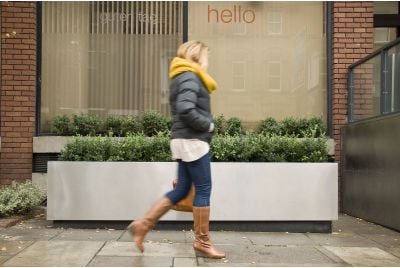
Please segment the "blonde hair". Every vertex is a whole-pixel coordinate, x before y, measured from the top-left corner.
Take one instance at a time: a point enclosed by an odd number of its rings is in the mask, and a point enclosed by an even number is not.
[[[205,50],[208,50],[208,47],[203,43],[199,41],[193,40],[191,40],[180,45],[177,51],[177,57],[192,61],[196,63],[200,63],[200,60],[202,55]]]

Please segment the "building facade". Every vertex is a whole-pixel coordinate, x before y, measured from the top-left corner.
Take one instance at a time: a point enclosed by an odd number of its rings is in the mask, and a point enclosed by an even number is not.
[[[290,116],[297,117],[320,116],[326,123],[329,136],[336,141],[335,154],[337,161],[341,162],[342,128],[347,124],[347,78],[348,66],[385,44],[399,37],[400,31],[385,15],[399,15],[399,2],[371,2],[365,1],[331,2],[133,2],[1,2],[1,80],[0,109],[1,135],[0,184],[10,184],[12,180],[22,181],[32,179],[33,157],[33,137],[50,135],[50,121],[57,115],[85,113],[101,116],[114,115],[139,115],[146,110],[157,110],[164,114],[169,114],[168,91],[168,68],[178,46],[185,40],[196,39],[204,41],[211,48],[209,72],[218,80],[219,89],[212,99],[212,114],[241,118],[247,126],[254,127],[257,122],[270,116],[280,120]]]

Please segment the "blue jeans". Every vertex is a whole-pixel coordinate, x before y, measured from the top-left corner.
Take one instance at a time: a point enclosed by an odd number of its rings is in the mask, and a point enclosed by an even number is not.
[[[195,196],[193,206],[200,207],[205,207],[210,205],[211,188],[212,188],[211,178],[210,159],[209,152],[205,155],[197,160],[190,162],[184,162],[178,159],[178,180],[176,188],[166,194],[173,204],[175,204],[187,196],[193,182],[195,189]]]

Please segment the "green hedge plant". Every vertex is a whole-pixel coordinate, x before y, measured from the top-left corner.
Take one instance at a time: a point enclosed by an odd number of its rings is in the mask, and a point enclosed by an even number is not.
[[[71,122],[70,118],[66,115],[58,115],[53,119],[51,128],[51,132],[57,135],[64,136],[69,136],[74,134],[74,128],[72,123]]]
[[[226,123],[227,127],[226,130],[226,134],[229,135],[233,136],[240,135],[244,134],[246,131],[241,120],[240,119],[236,117],[231,117],[233,118],[229,118]]]
[[[28,212],[33,208],[41,203],[44,199],[44,195],[37,186],[30,181],[25,181],[27,182],[19,184],[16,186],[5,186],[0,188],[0,217],[4,217],[17,214],[24,214]]]
[[[142,120],[143,130],[145,135],[150,137],[155,135],[159,132],[165,132],[169,131],[169,122],[170,120],[166,117],[161,115],[159,112],[150,110],[151,111],[148,111],[144,112]]]
[[[290,117],[286,118],[279,122],[271,117],[269,117],[259,123],[257,130],[257,133],[268,135],[274,135],[292,137],[302,138],[309,137],[313,138],[324,137],[326,133],[326,129],[325,125],[323,121],[320,117],[302,118],[298,118]]]
[[[234,135],[216,135],[211,142],[211,153],[213,161],[236,162],[324,162],[328,161],[326,142],[326,138],[304,138],[300,139],[291,137],[277,136],[269,136],[260,134]],[[169,144],[170,139],[168,132],[160,132],[152,137],[145,137],[143,134],[139,135],[131,135],[124,139],[119,139],[108,137],[77,137],[62,150],[60,159],[66,161],[143,161],[147,162],[158,161],[171,161],[171,154]]]
[[[138,117],[134,116],[126,116],[122,122],[121,129],[122,136],[125,137],[133,134],[137,134],[142,133],[143,129],[143,127]]]
[[[125,137],[131,134],[135,135],[143,132],[145,136],[154,136],[159,132],[168,133],[172,126],[172,118],[163,116],[158,111],[146,111],[141,118],[130,116],[109,116],[103,121],[98,117],[87,115],[74,115],[72,121],[65,115],[55,117],[52,123],[52,132],[58,135],[69,135],[96,136],[94,135]],[[320,117],[300,118],[288,117],[279,122],[272,117],[268,117],[260,122],[256,130],[256,133],[269,136],[285,136],[301,138],[308,137],[312,137],[316,138],[325,136],[326,130],[324,122]],[[227,119],[222,114],[214,118],[215,129],[214,134],[219,135],[231,135],[229,136],[243,135],[248,132],[239,118],[235,117]]]
[[[121,137],[123,134],[122,130],[122,126],[125,120],[124,119],[122,116],[118,116],[112,115],[113,116],[109,116],[105,119],[103,124],[103,128],[101,132],[107,136],[114,136]],[[96,131],[97,133],[100,131]]]
[[[80,114],[82,115],[73,115],[73,119],[74,133],[76,135],[80,135],[87,136],[85,135],[94,136],[101,133],[101,129],[100,128],[102,124],[102,120],[99,117],[90,115]]]
[[[281,133],[281,129],[280,125],[277,120],[271,117],[269,117],[261,121],[257,129],[257,132],[261,134],[268,135],[280,135]]]

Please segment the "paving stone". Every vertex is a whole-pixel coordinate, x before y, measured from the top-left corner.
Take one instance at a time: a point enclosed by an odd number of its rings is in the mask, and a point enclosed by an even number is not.
[[[19,254],[4,263],[4,266],[86,266],[96,253],[102,246],[104,242],[71,241],[38,241],[28,248]]]
[[[392,248],[388,248],[384,251],[386,251],[391,254],[399,258],[400,258],[400,247],[390,247]]]
[[[15,255],[34,243],[34,241],[0,241],[0,256],[9,255]]]
[[[0,265],[3,266],[2,264],[12,257],[12,255],[7,255],[9,256],[5,255],[4,256],[0,256]]]
[[[342,259],[348,263],[352,264],[354,266],[400,266],[400,259],[378,248],[372,247],[333,247],[325,246],[325,248],[331,251]]]
[[[145,238],[145,242],[148,241],[164,243],[171,243],[169,242],[178,243],[186,243],[185,232],[181,231],[157,231],[153,230],[148,233]],[[125,242],[131,242],[133,241],[130,232],[126,231],[118,241]]]
[[[215,245],[250,245],[252,244],[250,240],[247,236],[247,233],[243,232],[219,231],[211,231],[210,234],[211,239]],[[192,234],[193,237],[189,237],[186,239],[193,241],[194,239],[194,233],[192,232],[191,234],[189,233],[186,235],[190,235]]]
[[[307,233],[306,235],[316,243],[319,245],[328,246],[355,246],[379,247],[379,245],[375,242],[354,233],[334,232],[330,234],[325,234]]]
[[[173,262],[173,258],[171,257],[126,257],[104,256],[96,256],[88,266],[97,267],[171,267]]]
[[[199,258],[199,266],[210,267],[342,267],[344,266],[340,264],[324,263],[315,264],[309,263],[302,263],[298,264],[294,263],[270,263],[244,262],[232,263],[228,261],[224,262],[224,260],[218,263],[216,262],[209,262],[211,263],[205,262]]]
[[[195,257],[193,258],[174,258],[173,265],[175,267],[197,267],[197,261]]]
[[[394,231],[377,224],[361,219],[353,217],[347,215],[339,214],[339,221],[333,221],[333,231],[336,232],[342,231],[343,232],[352,232],[358,234],[381,234],[394,235],[400,233],[395,231]]]
[[[23,221],[16,225],[11,228],[26,229],[40,229],[53,228],[53,221],[48,221],[45,219],[41,219],[33,218],[35,219],[31,219],[24,221]]]
[[[36,240],[49,240],[60,233],[60,231],[56,229],[27,229],[11,228],[7,228],[0,233],[0,240],[14,241],[17,240],[27,240],[31,241]]]
[[[383,233],[377,234],[373,233],[370,233],[366,234],[362,234],[362,236],[377,243],[386,247],[400,247],[400,235],[399,233],[391,234]]]
[[[17,224],[25,218],[24,216],[12,216],[14,217],[5,218],[1,218],[0,221],[0,228],[6,228],[14,225]]]
[[[233,264],[238,263],[243,264],[245,261],[246,265],[253,264],[270,264],[267,266],[274,266],[282,263],[296,265],[304,263],[310,264],[318,266],[323,264],[325,265],[332,265],[337,264],[314,247],[306,246],[242,246],[221,245],[218,248],[226,253],[226,258],[223,260],[216,260],[204,258],[204,263],[220,264],[225,263]]]
[[[195,257],[194,251],[191,244],[183,243],[171,243],[173,244],[165,243],[144,243],[145,251],[144,253],[140,253],[133,242],[119,242],[111,241],[106,244],[98,254],[100,256],[143,256],[172,257]]]
[[[300,233],[268,233],[258,232],[256,233],[251,233],[243,234],[255,245],[308,245],[312,246],[317,244],[304,234]]]
[[[77,241],[109,241],[113,240],[115,241],[120,238],[122,234],[125,231],[119,230],[114,230],[94,229],[66,229],[59,234],[51,240]]]
[[[340,225],[336,225],[333,229],[334,232],[350,232],[362,235],[363,234],[381,234],[394,235],[398,233],[396,232],[376,224],[371,223],[361,224],[357,224],[343,223]]]

